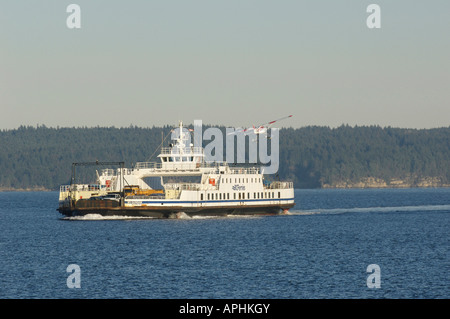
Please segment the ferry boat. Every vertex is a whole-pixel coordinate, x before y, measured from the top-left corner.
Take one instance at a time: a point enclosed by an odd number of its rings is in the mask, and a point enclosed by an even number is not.
[[[200,216],[259,215],[284,214],[295,205],[293,183],[284,181],[267,181],[259,167],[231,166],[226,162],[208,163],[202,147],[195,147],[186,143],[188,133],[183,133],[183,126],[181,121],[179,127],[179,135],[175,144],[168,147],[161,147],[161,152],[158,156],[161,162],[138,162],[131,168],[124,168],[124,162],[101,162],[73,163],[71,184],[60,186],[59,205],[58,211],[65,216],[80,216],[88,214],[99,214],[105,216],[131,216],[161,218],[178,218],[184,214],[191,217]],[[76,184],[76,167],[90,165],[120,166],[114,169],[108,168],[97,171],[97,184]]]

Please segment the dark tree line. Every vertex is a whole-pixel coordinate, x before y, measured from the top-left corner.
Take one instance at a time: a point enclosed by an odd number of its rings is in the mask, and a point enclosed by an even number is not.
[[[450,128],[422,129],[407,129],[373,126],[342,126],[335,128],[313,126],[296,129],[280,129],[280,164],[277,178],[292,180],[296,188],[314,188],[341,183],[356,183],[366,178],[372,177],[388,182],[401,179],[408,180],[413,186],[415,181],[425,178],[434,178],[444,185],[450,184]],[[120,128],[110,127],[49,128],[44,126],[22,126],[17,129],[0,131],[0,189],[42,188],[51,189],[58,189],[59,185],[70,183],[71,166],[72,162],[95,161],[125,161],[129,167],[134,163],[144,161],[158,161],[155,149],[161,144],[162,136],[167,136],[172,128],[168,126],[147,128],[133,127]]]
[[[450,128],[443,128],[423,130],[418,130],[394,128],[382,128],[378,126],[362,127],[341,126],[335,129],[324,127],[307,127],[295,130],[291,129],[283,130],[283,138],[280,143],[285,155],[284,160],[285,165],[281,167],[280,174],[288,176],[297,182],[298,187],[319,187],[324,184],[334,185],[340,182],[356,183],[361,180],[369,177],[373,177],[387,181],[402,179],[414,184],[414,180],[429,177],[436,177],[440,179],[442,184],[450,184]]]

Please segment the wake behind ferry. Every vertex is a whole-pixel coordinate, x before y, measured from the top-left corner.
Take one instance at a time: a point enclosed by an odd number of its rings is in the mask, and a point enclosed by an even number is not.
[[[216,163],[205,162],[205,155],[202,147],[195,147],[186,143],[188,133],[183,132],[183,123],[179,123],[179,135],[175,144],[168,147],[162,147],[159,156],[160,162],[139,162],[132,168],[124,168],[124,162],[99,162],[73,163],[71,184],[60,186],[59,205],[58,211],[65,216],[80,216],[88,214],[99,214],[105,216],[130,216],[160,218],[177,218],[184,214],[191,216],[213,216],[273,214],[285,213],[295,205],[293,183],[278,181],[268,182],[259,167],[230,167],[226,162]],[[76,167],[100,165],[121,166],[115,169],[107,168],[97,172],[97,184],[76,184]],[[159,185],[151,187],[148,181],[154,179],[159,180]]]

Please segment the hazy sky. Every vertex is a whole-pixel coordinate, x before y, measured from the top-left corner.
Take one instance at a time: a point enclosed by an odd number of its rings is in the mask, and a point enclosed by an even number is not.
[[[291,114],[295,116],[283,122],[281,126],[300,127],[310,125],[374,125],[417,128],[450,126],[450,1],[446,0],[322,0],[154,0],[109,1],[103,0],[39,0],[0,0],[0,129],[16,128],[21,125],[74,126],[130,126],[176,125],[179,119],[189,124],[198,118],[206,124],[233,126],[245,126],[262,123]],[[73,2],[81,7],[81,29],[68,29],[66,7]],[[369,29],[366,24],[368,4],[377,3],[381,9],[381,29]]]

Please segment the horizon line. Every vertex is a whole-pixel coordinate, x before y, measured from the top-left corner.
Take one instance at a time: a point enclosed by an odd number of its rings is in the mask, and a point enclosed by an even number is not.
[[[131,124],[127,126],[114,126],[116,125],[104,126],[99,125],[93,126],[86,126],[88,125],[80,126],[48,126],[45,124],[39,124],[34,125],[29,125],[21,124],[20,126],[13,128],[1,128],[1,132],[16,131],[22,129],[38,129],[42,128],[49,129],[97,129],[134,129],[138,128],[141,129],[147,129],[171,127],[175,127],[178,125],[170,124],[166,124],[147,126],[142,126]],[[366,124],[362,125],[358,124],[351,125],[347,123],[343,123],[338,126],[322,125],[313,124],[309,125],[305,125],[295,128],[293,126],[277,127],[273,127],[281,130],[286,129],[291,129],[295,130],[305,128],[315,127],[332,129],[336,129],[344,127],[357,128],[378,127],[376,128],[389,129],[422,130],[426,130],[441,129],[450,128],[450,125],[446,126],[440,126],[428,128],[403,127],[388,125],[383,126],[379,124]],[[203,123],[202,126],[208,127],[241,128],[243,126],[235,126],[219,125],[207,124]],[[190,123],[183,125],[186,127],[194,127],[194,123]]]

